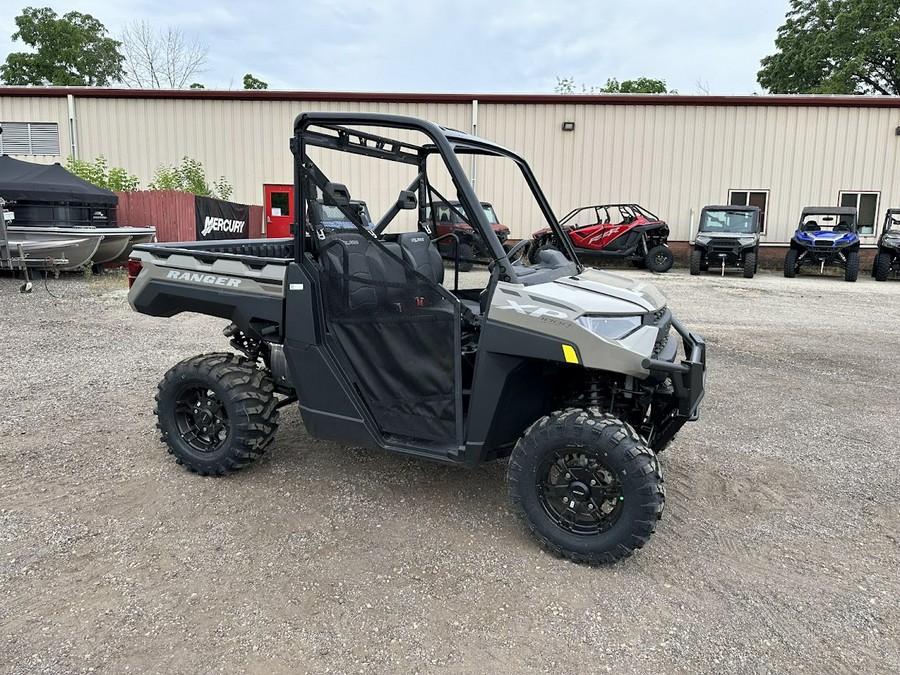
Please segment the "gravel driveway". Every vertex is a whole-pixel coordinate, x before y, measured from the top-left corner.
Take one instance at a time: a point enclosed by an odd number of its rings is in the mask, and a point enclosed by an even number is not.
[[[126,304],[123,278],[51,280],[52,298],[39,283],[32,295],[19,295],[14,279],[0,277],[0,355],[2,362],[0,432],[0,673],[300,673],[738,673],[892,673],[900,671],[900,454],[898,450],[900,283],[803,276],[791,281],[765,272],[753,278],[622,272],[661,285],[680,319],[709,342],[708,392],[699,423],[688,425],[661,458],[667,482],[667,508],[656,534],[635,557],[611,567],[590,569],[541,553],[516,522],[506,500],[503,463],[471,471],[313,440],[305,432],[295,407],[284,409],[276,442],[256,465],[226,478],[200,478],[177,466],[157,439],[152,412],[156,383],[173,363],[198,352],[227,349],[220,320],[187,315],[161,320],[134,314]]]

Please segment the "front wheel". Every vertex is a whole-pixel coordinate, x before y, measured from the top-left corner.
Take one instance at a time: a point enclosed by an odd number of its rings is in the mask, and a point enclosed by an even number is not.
[[[663,273],[669,271],[672,267],[674,263],[674,256],[670,249],[665,245],[659,245],[651,248],[644,257],[646,268],[651,271],[658,273]]]
[[[884,252],[879,252],[875,259],[873,275],[876,281],[882,282],[887,280],[891,270],[892,257],[890,253]]]
[[[752,279],[756,271],[757,263],[757,254],[754,252],[749,252],[744,256],[743,267],[743,278]]]
[[[845,268],[845,281],[854,282],[858,280],[859,266],[859,251],[852,251],[847,254]]]
[[[691,253],[690,264],[690,275],[699,275],[701,272],[703,253],[701,250],[695,248]]]
[[[569,408],[544,417],[533,424],[517,442],[509,463],[508,480],[512,502],[519,516],[542,547],[556,555],[591,564],[611,563],[629,556],[647,542],[662,514],[665,500],[662,474],[657,458],[630,426],[613,416],[594,409]]]
[[[797,261],[798,255],[798,251],[794,249],[790,249],[785,256],[784,265],[784,276],[787,278],[794,278],[798,270]]]
[[[265,372],[256,368],[251,360],[230,353],[214,353],[196,356],[180,362],[168,372],[158,386],[156,413],[162,440],[179,463],[202,475],[220,475],[242,468],[262,455],[274,436],[278,415],[272,378]]]

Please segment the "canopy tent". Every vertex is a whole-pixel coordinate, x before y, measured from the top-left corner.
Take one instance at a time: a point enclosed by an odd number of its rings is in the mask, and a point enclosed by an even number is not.
[[[118,198],[113,192],[96,186],[74,175],[58,164],[44,165],[25,162],[3,155],[0,159],[0,196],[8,201],[19,200],[34,202],[72,202],[84,204],[117,204]]]

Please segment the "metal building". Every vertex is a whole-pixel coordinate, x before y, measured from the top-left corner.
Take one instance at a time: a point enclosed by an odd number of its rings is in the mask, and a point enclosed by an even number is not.
[[[804,205],[847,205],[859,207],[864,245],[873,245],[879,219],[886,208],[900,206],[900,97],[730,97],[662,95],[455,95],[189,90],[179,91],[0,87],[0,152],[30,161],[63,162],[68,155],[90,160],[100,155],[149,183],[157,166],[177,164],[184,155],[201,160],[210,178],[225,176],[234,187],[233,200],[254,204],[264,203],[264,185],[284,185],[292,182],[291,156],[288,147],[294,116],[305,110],[371,111],[417,116],[491,139],[517,151],[531,163],[558,216],[582,204],[625,201],[640,203],[670,223],[673,241],[688,241],[701,207],[713,203],[759,204],[765,215],[764,244],[775,245],[788,242]],[[502,221],[511,227],[513,238],[528,237],[533,225],[521,207],[520,187],[492,167],[476,164],[471,171],[479,196],[494,203]],[[381,177],[352,166],[341,178],[358,198],[369,199],[372,212],[381,213],[392,195],[378,196]]]

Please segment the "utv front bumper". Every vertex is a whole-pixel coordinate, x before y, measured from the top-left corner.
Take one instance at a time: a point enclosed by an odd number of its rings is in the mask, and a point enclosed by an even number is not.
[[[706,367],[706,345],[702,337],[690,332],[673,316],[671,320],[672,326],[682,339],[686,358],[679,363],[649,358],[643,361],[642,366],[650,371],[651,375],[657,375],[671,382],[672,398],[671,412],[655,432],[651,440],[652,447],[657,450],[665,446],[685,423],[699,419],[699,408],[705,393]]]

